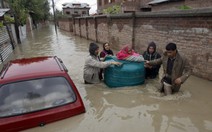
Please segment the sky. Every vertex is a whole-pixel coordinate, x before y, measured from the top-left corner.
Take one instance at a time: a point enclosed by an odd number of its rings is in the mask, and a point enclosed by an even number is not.
[[[61,10],[62,10],[62,4],[65,3],[76,3],[74,2],[81,3],[85,3],[89,4],[89,5],[91,8],[89,11],[90,14],[96,13],[97,11],[97,0],[54,0],[56,8],[56,9]],[[49,0],[50,2],[53,0]]]

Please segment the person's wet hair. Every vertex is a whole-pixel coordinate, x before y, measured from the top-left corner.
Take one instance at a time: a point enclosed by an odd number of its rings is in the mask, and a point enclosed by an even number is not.
[[[149,48],[152,47],[154,48],[154,52],[156,52],[156,46],[155,42],[151,41],[153,42],[150,42],[147,48],[147,52],[149,53]]]
[[[95,51],[100,47],[98,45],[94,43],[90,43],[89,50],[90,55],[92,55],[96,56]]]
[[[149,48],[151,45],[154,49],[156,46],[155,41],[154,43],[153,41],[149,43]]]
[[[169,50],[167,51],[172,50],[173,51],[177,49],[177,47],[175,43],[168,43],[166,46],[166,50]]]
[[[103,44],[103,49],[106,50],[105,47],[106,43],[107,44],[110,46],[108,42],[107,42]]]

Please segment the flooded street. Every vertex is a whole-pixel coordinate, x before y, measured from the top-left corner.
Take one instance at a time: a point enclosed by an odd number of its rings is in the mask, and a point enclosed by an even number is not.
[[[38,29],[29,34],[22,44],[17,45],[11,58],[11,59],[28,57],[45,56],[57,56],[62,59],[69,71],[69,73],[80,93],[86,108],[86,113],[48,124],[42,127],[37,127],[25,130],[25,132],[85,132],[207,132],[212,131],[212,103],[211,99],[212,93],[212,82],[193,76],[190,77],[182,86],[180,92],[174,95],[162,97],[156,92],[156,89],[159,85],[159,79],[151,80],[147,80],[143,85],[113,89],[109,88],[103,83],[92,85],[85,85],[83,79],[83,69],[85,58],[88,54],[88,46],[91,41],[75,36],[70,33],[59,30],[57,34],[55,32],[54,26],[49,26]]]

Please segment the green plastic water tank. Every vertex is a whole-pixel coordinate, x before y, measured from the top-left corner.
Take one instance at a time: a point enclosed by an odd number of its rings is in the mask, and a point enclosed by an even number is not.
[[[118,61],[122,63],[122,65],[120,66],[116,66],[112,65],[106,68],[104,74],[104,81],[106,85],[112,88],[112,87],[116,87],[133,86],[143,84],[145,81],[145,73],[144,62],[135,62],[129,61],[119,60],[114,56],[109,56],[107,57],[106,57],[105,61]]]

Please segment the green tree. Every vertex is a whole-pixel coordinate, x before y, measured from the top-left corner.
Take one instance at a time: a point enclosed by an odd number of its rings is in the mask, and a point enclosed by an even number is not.
[[[4,21],[7,23],[14,23],[14,18],[7,14],[5,14],[4,17]]]
[[[25,24],[27,16],[27,11],[25,7],[24,6],[24,1],[22,0],[7,0],[7,1],[9,4],[12,12],[16,20],[15,21],[19,24],[17,25],[21,25]]]
[[[61,11],[57,9],[56,10],[55,12],[56,16],[57,19],[62,18],[69,18],[72,17],[68,15],[64,15],[63,12],[64,11]]]
[[[42,21],[43,21],[47,20],[50,14],[49,15],[50,6],[48,0],[6,0],[10,6],[10,8],[14,16],[15,22],[16,36],[17,34],[18,43],[20,43],[20,39],[18,26],[23,25],[26,23],[26,20],[29,13],[32,18],[33,22],[36,28],[37,22]]]
[[[119,5],[115,5],[111,7],[107,7],[109,8],[103,10],[103,13],[106,14],[116,14],[120,13],[121,9],[121,6]]]
[[[34,21],[48,20],[49,15],[50,5],[48,1],[49,0],[7,0],[7,1],[9,4],[12,11],[17,18],[17,21],[19,25],[22,25],[26,23],[26,19],[29,13],[30,14],[34,14],[31,16]]]
[[[7,0],[8,3],[10,7],[10,11],[11,10],[14,17],[15,23],[14,21],[15,27],[16,35],[18,43],[21,43],[19,32],[18,26],[19,27],[21,25],[23,25],[26,21],[27,16],[27,12],[25,8],[24,7],[24,1],[22,0]]]
[[[31,1],[25,0],[26,1],[25,3],[25,7],[28,11],[31,17],[32,17],[33,23],[35,26],[36,27],[37,22],[41,21],[45,21],[48,20],[49,16],[50,16],[49,12],[50,8],[50,4],[49,4],[48,0],[29,0]]]

